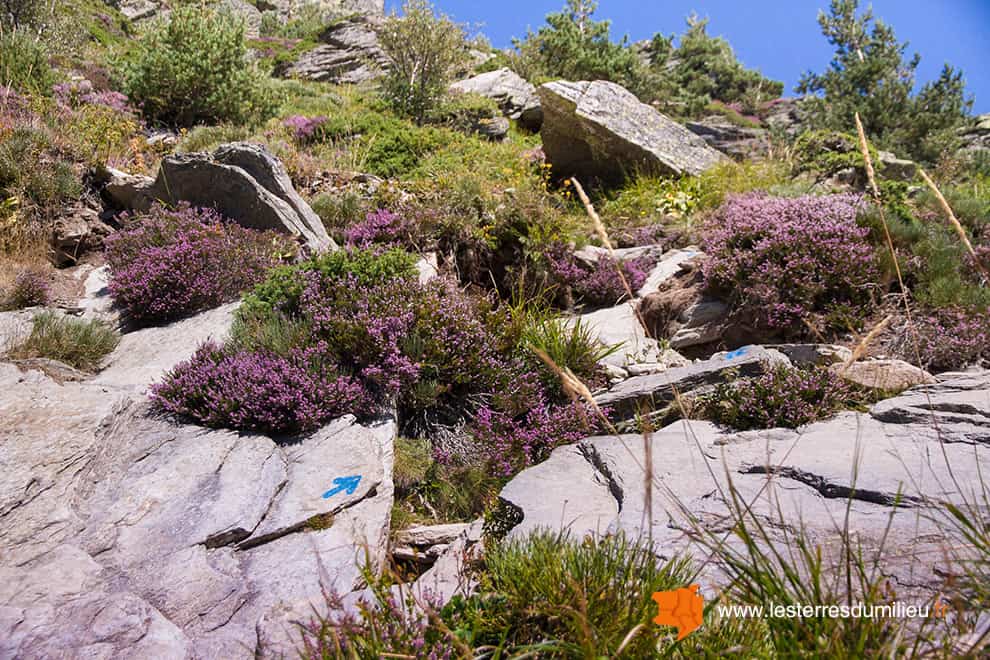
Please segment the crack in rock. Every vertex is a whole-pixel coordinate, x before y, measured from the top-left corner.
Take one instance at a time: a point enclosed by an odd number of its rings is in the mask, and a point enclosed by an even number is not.
[[[613,496],[617,503],[619,513],[621,513],[623,508],[624,493],[620,483],[614,476],[610,468],[606,463],[604,459],[594,446],[589,443],[582,442],[577,445],[578,449],[594,470],[603,477],[606,482],[609,492]]]
[[[776,475],[799,482],[811,487],[817,491],[824,497],[830,499],[852,499],[880,505],[906,507],[923,504],[923,500],[917,497],[904,495],[893,495],[884,492],[848,486],[831,482],[825,477],[790,466],[778,466],[754,465],[739,469],[739,474],[753,474]]]

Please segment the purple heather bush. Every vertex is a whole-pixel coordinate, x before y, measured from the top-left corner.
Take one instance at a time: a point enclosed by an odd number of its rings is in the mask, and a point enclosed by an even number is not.
[[[484,449],[488,468],[492,474],[502,477],[509,477],[525,467],[545,460],[553,449],[559,445],[575,443],[594,432],[595,426],[589,413],[580,404],[550,405],[541,398],[525,416],[517,417],[485,406],[478,411],[469,430],[476,444]]]
[[[588,267],[577,259],[568,245],[563,243],[554,243],[547,248],[544,254],[550,274],[556,284],[568,288],[579,301],[592,306],[609,306],[617,304],[628,296],[619,273],[620,268],[626,281],[634,293],[642,286],[655,262],[652,258],[646,257],[619,261],[618,268],[615,261],[607,256],[601,256],[593,267]]]
[[[164,382],[152,387],[152,399],[165,411],[185,416],[207,426],[275,433],[313,430],[334,418],[369,404],[368,393],[359,381],[351,377],[337,374],[320,359],[325,347],[318,346],[294,349],[288,357],[230,350],[209,342],[201,346],[191,359],[176,366],[165,378]]]
[[[990,310],[977,308],[970,309],[950,307],[917,314],[914,318],[917,330],[918,350],[924,368],[935,373],[963,368],[977,363],[981,360],[990,360]],[[914,352],[913,341],[909,338],[902,357],[912,362],[918,357]]]
[[[830,370],[821,368],[808,370],[779,366],[758,377],[720,384],[709,394],[700,397],[696,404],[701,416],[714,422],[740,430],[786,427],[793,428],[829,417],[855,399],[855,392],[852,386]]]
[[[319,128],[329,120],[324,116],[309,117],[298,115],[294,115],[286,118],[282,122],[284,127],[288,129],[294,139],[300,143],[305,143],[314,139]]]
[[[131,319],[140,323],[160,322],[210,308],[234,299],[242,292],[263,280],[268,270],[277,265],[281,254],[289,248],[288,241],[275,233],[250,230],[226,221],[215,211],[182,206],[173,211],[157,205],[148,214],[128,220],[129,227],[106,239],[106,255],[110,270],[109,290],[116,303],[122,307]]]
[[[346,229],[344,235],[346,245],[362,248],[368,248],[374,245],[399,246],[409,244],[414,230],[414,225],[405,215],[397,214],[384,209],[368,213],[364,219]]]
[[[837,304],[854,307],[868,301],[868,289],[878,276],[875,253],[867,238],[869,230],[857,224],[857,216],[864,206],[862,200],[856,195],[808,196],[793,198],[776,198],[759,193],[730,197],[711,219],[706,231],[706,251],[710,255],[703,268],[707,286],[731,297],[739,309],[753,314],[757,320],[769,328],[782,331],[802,326],[802,321]]]
[[[302,641],[301,657],[307,660],[350,657],[398,657],[428,660],[449,660],[455,657],[456,639],[452,630],[444,631],[433,625],[423,613],[422,604],[434,612],[442,611],[443,602],[427,590],[415,597],[409,589],[398,595],[378,582],[373,586],[374,601],[362,599],[354,606],[348,606],[336,591],[324,589],[325,614],[317,614],[300,626]]]
[[[138,112],[136,108],[130,104],[129,99],[125,94],[110,90],[95,90],[91,82],[87,80],[81,80],[56,84],[53,88],[55,99],[61,105],[67,108],[77,108],[83,105],[94,105],[103,106],[120,114],[132,117],[137,116]]]
[[[33,269],[25,269],[16,274],[3,302],[3,307],[10,309],[15,309],[48,304],[50,297],[50,284],[44,273]]]

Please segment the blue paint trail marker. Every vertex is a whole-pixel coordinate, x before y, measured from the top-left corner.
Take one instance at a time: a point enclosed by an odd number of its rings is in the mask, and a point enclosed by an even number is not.
[[[354,476],[338,477],[333,480],[334,488],[327,491],[322,495],[322,499],[328,499],[342,491],[349,495],[355,492],[362,478],[360,475],[352,475]]]
[[[747,350],[745,347],[743,347],[730,352],[725,355],[723,359],[731,360],[742,356],[746,354]]]

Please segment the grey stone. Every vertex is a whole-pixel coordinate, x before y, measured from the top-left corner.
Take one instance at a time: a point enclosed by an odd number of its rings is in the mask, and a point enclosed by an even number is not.
[[[533,85],[508,68],[503,68],[479,74],[451,85],[451,90],[478,94],[496,101],[506,117],[517,120],[524,127],[532,131],[538,131],[542,123],[543,114],[539,98]]]
[[[113,3],[124,17],[131,21],[137,22],[143,20],[156,16],[161,8],[161,3],[155,0],[118,0]]]
[[[662,254],[658,262],[651,271],[641,288],[637,291],[637,295],[642,298],[659,290],[660,285],[668,280],[680,271],[683,264],[689,260],[704,255],[696,246],[690,246],[683,249],[670,250]]]
[[[592,245],[587,245],[573,252],[575,257],[590,266],[594,266],[603,258],[613,258],[619,261],[624,261],[649,257],[660,259],[664,253],[661,246],[653,245],[624,248],[616,248],[611,251],[603,247]]]
[[[662,352],[657,341],[647,335],[636,315],[635,302],[627,302],[611,308],[607,308],[584,314],[578,317],[581,325],[589,329],[604,346],[620,345],[619,349],[605,358],[603,362],[621,368],[637,363],[653,363],[659,361]]]
[[[346,417],[298,444],[281,445],[266,437],[180,425],[148,414],[147,403],[94,383],[57,384],[36,372],[24,374],[11,365],[0,364],[0,427],[9,429],[0,445],[0,464],[6,477],[0,487],[0,537],[0,649],[5,657],[255,657],[262,639],[267,653],[291,653],[298,645],[292,621],[303,620],[323,603],[322,586],[345,593],[361,588],[361,568],[367,559],[374,570],[385,558],[393,493],[391,480],[394,422],[363,426]],[[365,488],[336,500],[322,497],[325,482],[350,471],[374,474]],[[303,527],[287,522],[293,519],[312,521],[301,487],[316,488],[317,512],[333,507],[334,516]],[[242,542],[262,532],[253,545]]]
[[[931,506],[939,501],[961,502],[990,465],[990,449],[984,445],[942,444],[936,425],[918,421],[921,388],[877,405],[871,416],[850,411],[797,430],[775,429],[740,433],[719,428],[709,422],[681,421],[648,435],[597,436],[554,451],[546,462],[523,471],[508,483],[501,494],[521,512],[521,521],[509,534],[522,535],[540,526],[556,530],[573,528],[574,535],[627,533],[635,538],[650,538],[660,556],[691,555],[706,561],[710,548],[696,542],[705,535],[730,542],[741,506],[760,520],[773,545],[790,552],[797,529],[822,552],[826,568],[842,557],[832,549],[841,547],[844,524],[866,557],[884,547],[882,570],[904,591],[932,595],[942,583],[931,558],[945,554],[944,537]],[[990,378],[985,374],[962,375],[934,387],[936,397],[951,397],[968,418],[943,429],[958,443],[972,441],[963,429],[979,414],[990,413]],[[724,585],[726,576],[707,561],[700,578],[707,584]],[[617,509],[609,509],[601,496],[585,497],[598,482],[616,500]]]
[[[848,348],[836,345],[822,344],[774,344],[766,346],[782,352],[797,367],[824,366],[845,362],[852,358],[852,351]]]
[[[773,365],[787,360],[782,354],[759,346],[746,346],[729,352],[717,354],[707,360],[693,363],[683,367],[672,368],[658,374],[631,377],[602,394],[595,396],[599,405],[612,409],[614,415],[624,419],[634,416],[640,403],[658,406],[674,402],[674,390],[681,394],[723,381],[730,371],[744,377],[760,375]]]
[[[319,218],[294,189],[282,163],[259,145],[244,143],[232,143],[219,147],[213,154],[199,153],[175,155],[163,159],[150,197],[173,206],[183,201],[193,205],[216,208],[220,213],[243,226],[255,229],[279,231],[300,238],[315,252],[336,248]]]
[[[678,322],[682,325],[669,339],[670,346],[678,350],[707,344],[715,341],[722,336],[725,321],[731,310],[728,305],[717,300],[704,300],[688,307],[678,315]]]
[[[889,392],[898,392],[919,384],[932,384],[936,382],[933,376],[926,371],[904,361],[896,359],[872,359],[874,360],[859,361],[849,364],[835,364],[830,369],[844,379],[863,387]]]
[[[148,208],[153,201],[153,194],[154,178],[146,176],[129,174],[111,167],[106,167],[97,172],[98,179],[103,185],[102,192],[105,199],[115,208],[123,210]]]
[[[198,346],[209,339],[220,343],[226,338],[239,303],[230,303],[222,306],[164,326],[143,328],[123,335],[117,347],[106,359],[103,371],[94,379],[94,383],[109,387],[142,391],[163,376],[169,369],[192,356]]]
[[[618,514],[620,503],[609,489],[609,481],[595,469],[581,447],[572,445],[556,448],[548,461],[524,470],[505,486],[499,496],[501,500],[522,510],[523,520],[511,530],[512,535],[519,536],[538,529],[567,529],[579,539],[587,534],[604,534]]]
[[[704,140],[637,99],[634,95],[617,84],[605,81],[583,82],[556,81],[542,85],[538,90],[544,114],[544,121],[541,130],[544,151],[556,174],[612,180],[632,171],[649,171],[675,175],[688,174],[697,175],[724,159],[723,155],[706,144]]]
[[[451,523],[445,524],[422,526],[414,526],[394,533],[394,540],[396,544],[422,547],[449,543],[465,532],[470,527],[470,523]]]
[[[936,384],[918,386],[908,390],[896,397],[884,400],[874,405],[871,410],[871,415],[889,426],[896,425],[903,428],[902,433],[909,434],[925,428],[936,428],[940,438],[944,443],[990,444],[990,372],[983,371],[969,374],[956,374]]]
[[[742,127],[734,124],[724,117],[717,115],[712,115],[699,120],[685,123],[687,129],[703,138],[707,144],[723,153],[738,159],[765,156],[769,146],[769,135],[766,129],[755,127]]]
[[[337,84],[352,84],[369,82],[382,76],[388,65],[388,61],[379,44],[377,32],[380,21],[368,16],[354,16],[330,25],[320,36],[321,45],[303,54],[293,63],[279,73],[284,76]]]
[[[507,137],[510,127],[509,120],[503,117],[490,117],[481,119],[473,124],[472,131],[480,136],[492,141],[502,141]]]
[[[899,158],[892,153],[884,151],[879,151],[879,168],[880,173],[884,178],[902,181],[912,181],[917,178],[918,168],[917,164],[913,161]]]

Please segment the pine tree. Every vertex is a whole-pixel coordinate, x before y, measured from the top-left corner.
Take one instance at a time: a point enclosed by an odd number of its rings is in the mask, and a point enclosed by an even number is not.
[[[854,124],[854,113],[859,112],[868,136],[880,146],[923,161],[935,161],[943,150],[951,147],[953,129],[964,120],[972,104],[965,96],[962,73],[946,65],[937,81],[926,84],[917,95],[912,94],[921,55],[915,54],[906,60],[907,42],[899,43],[892,27],[875,17],[870,9],[858,14],[858,0],[832,0],[829,13],[819,13],[819,23],[829,43],[836,49],[828,70],[820,74],[809,72],[803,76],[797,88],[799,93],[812,95],[804,104],[815,127],[849,132]]]

